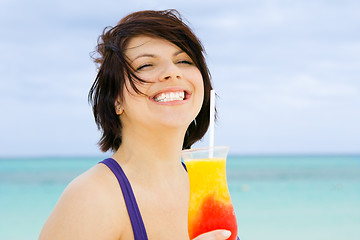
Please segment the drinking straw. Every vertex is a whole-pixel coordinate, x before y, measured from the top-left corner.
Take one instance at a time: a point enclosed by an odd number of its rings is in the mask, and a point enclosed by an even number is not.
[[[210,149],[209,154],[209,158],[212,158],[213,156],[214,138],[214,131],[215,113],[215,90],[210,90],[210,115],[209,132],[209,145]]]

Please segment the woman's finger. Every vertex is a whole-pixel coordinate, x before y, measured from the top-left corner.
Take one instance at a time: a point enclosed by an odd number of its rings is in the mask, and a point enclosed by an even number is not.
[[[208,232],[200,235],[193,239],[194,240],[224,240],[228,239],[231,235],[231,232],[227,230],[213,230],[215,231]]]

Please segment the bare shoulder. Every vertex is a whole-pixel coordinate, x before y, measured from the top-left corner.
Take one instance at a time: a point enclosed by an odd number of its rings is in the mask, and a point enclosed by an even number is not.
[[[42,230],[39,238],[40,240],[47,239],[75,239],[79,240],[84,239],[119,239],[122,233],[122,226],[126,225],[127,217],[125,204],[123,200],[121,191],[115,177],[104,164],[98,164],[72,181],[67,187],[60,198],[53,211],[47,220]]]

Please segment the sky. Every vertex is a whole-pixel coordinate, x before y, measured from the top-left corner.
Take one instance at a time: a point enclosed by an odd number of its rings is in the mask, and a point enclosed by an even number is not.
[[[217,101],[218,119],[215,130],[215,145],[230,145],[230,153],[247,155],[282,154],[360,154],[360,14],[360,2],[356,0],[245,0],[201,1],[135,0],[130,1],[110,0],[97,1],[61,0],[0,0],[0,139],[0,156],[83,156],[102,155],[97,145],[100,134],[95,125],[90,107],[87,101],[87,95],[96,75],[96,66],[90,58],[90,53],[95,50],[97,38],[106,26],[113,26],[124,16],[134,11],[150,9],[161,10],[174,8],[178,10],[203,43],[207,53],[206,57],[218,97]],[[194,147],[208,146],[208,136]]]

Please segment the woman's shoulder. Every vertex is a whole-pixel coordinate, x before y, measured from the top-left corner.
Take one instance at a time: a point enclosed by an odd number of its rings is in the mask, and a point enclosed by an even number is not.
[[[104,204],[102,210],[106,210],[108,206],[109,201],[112,201],[114,194],[119,193],[119,191],[113,192],[114,188],[118,186],[113,176],[108,168],[102,164],[97,164],[79,176],[74,179],[66,188],[60,199],[72,204],[80,204],[83,208],[87,205],[99,205]]]
[[[104,164],[98,164],[73,180],[66,188],[45,224],[39,239],[48,239],[48,235],[53,239],[117,239],[121,234],[121,228],[127,219],[126,207],[122,197],[122,193],[115,178],[109,169]]]
[[[102,164],[97,164],[79,176],[74,179],[66,188],[63,195],[72,195],[80,197],[86,197],[91,196],[97,200],[107,200],[107,197],[110,197],[109,194],[113,194],[113,188],[116,184],[110,170],[106,166]],[[89,201],[90,204],[92,201]]]

